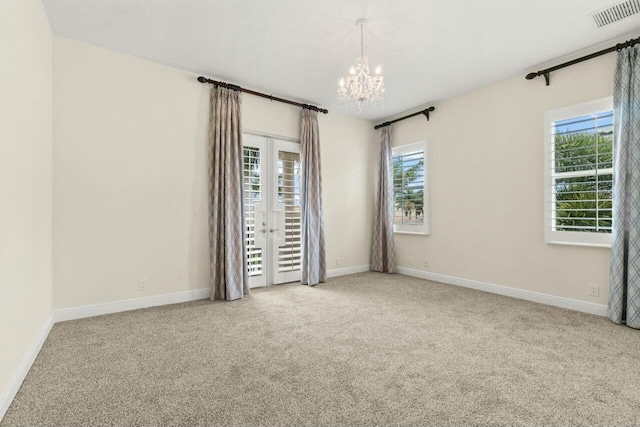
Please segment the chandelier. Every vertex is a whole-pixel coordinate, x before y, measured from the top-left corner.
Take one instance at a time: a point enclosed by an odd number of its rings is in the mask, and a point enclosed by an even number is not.
[[[376,104],[383,100],[384,92],[385,91],[381,67],[377,66],[375,70],[375,75],[371,75],[368,58],[364,54],[363,29],[366,19],[359,19],[355,24],[360,26],[361,38],[361,54],[356,60],[355,65],[350,68],[349,75],[345,78],[340,79],[337,91],[339,100],[346,102],[352,101],[356,102],[359,108],[363,103]]]

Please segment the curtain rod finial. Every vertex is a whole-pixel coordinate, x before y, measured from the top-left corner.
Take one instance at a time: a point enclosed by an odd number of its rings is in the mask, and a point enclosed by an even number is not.
[[[207,83],[208,81],[208,79],[202,76],[200,76],[196,79],[201,83]]]
[[[526,78],[527,80],[531,80],[537,77],[538,77],[539,74],[536,72],[532,72],[528,74],[527,73]]]

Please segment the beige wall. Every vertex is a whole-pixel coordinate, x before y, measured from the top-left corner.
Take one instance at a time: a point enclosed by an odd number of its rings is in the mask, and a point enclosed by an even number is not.
[[[194,74],[56,36],[54,40],[54,100],[55,190],[54,229],[55,245],[54,276],[56,309],[209,287],[206,181],[206,155],[208,112],[208,87],[198,83]],[[373,193],[369,171],[371,142],[376,139],[370,122],[332,112],[320,117],[328,269],[336,269],[336,257],[341,257],[341,268],[369,264]],[[299,138],[300,109],[248,95],[243,96],[243,124],[245,129],[276,135]],[[137,291],[138,278],[148,278],[148,291]]]
[[[401,122],[393,127],[393,144],[400,145],[426,139],[431,143],[431,236],[395,235],[399,265],[441,274],[603,304],[607,303],[609,249],[550,245],[544,243],[544,160],[543,115],[545,111],[612,95],[615,55],[609,55],[551,74],[551,86],[545,87],[543,80],[527,81],[522,75],[437,104],[430,123],[421,116]],[[588,297],[587,284],[600,284],[600,297]]]
[[[0,2],[0,419],[5,395],[9,390],[10,379],[18,369],[19,365],[46,325],[51,314],[52,184],[52,106],[51,91],[52,35],[41,2],[37,0],[10,0]]]
[[[56,308],[63,308],[208,287],[208,271],[206,201],[206,165],[207,89],[194,81],[194,74],[56,36],[53,41],[55,176],[54,234],[55,240],[54,275]],[[605,304],[609,250],[546,245],[543,241],[543,167],[542,116],[544,111],[610,95],[613,56],[607,56],[573,67],[571,72],[554,73],[552,87],[517,77],[438,104],[430,124],[420,116],[394,126],[395,145],[427,139],[431,142],[432,234],[427,237],[400,235],[396,237],[399,262],[402,266]],[[337,269],[336,258],[341,257],[341,268],[369,264],[372,196],[377,149],[371,123],[334,112],[320,117],[323,151],[325,210],[329,269]],[[294,138],[299,136],[299,109],[247,95],[242,102],[245,129]],[[24,81],[26,67],[38,75],[29,78],[29,90],[43,95],[47,64],[3,70],[12,71]],[[601,297],[587,297],[587,283],[601,284]],[[29,126],[30,136],[51,123],[45,119]],[[137,291],[138,278],[149,279],[148,291]],[[27,31],[12,20],[2,30]],[[17,85],[6,85],[14,79],[3,79],[8,91],[18,91]],[[32,173],[47,175],[46,163]],[[3,171],[17,167],[13,161]],[[31,37],[37,39],[38,31],[30,31]]]

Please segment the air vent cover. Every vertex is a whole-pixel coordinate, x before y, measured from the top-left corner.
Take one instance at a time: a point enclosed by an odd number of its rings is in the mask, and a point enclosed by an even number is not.
[[[612,23],[616,22],[633,15],[640,13],[640,0],[626,0],[596,12],[591,15],[597,27],[599,28]]]

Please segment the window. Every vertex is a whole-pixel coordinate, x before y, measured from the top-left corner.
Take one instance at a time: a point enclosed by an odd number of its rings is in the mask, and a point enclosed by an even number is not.
[[[429,202],[427,170],[428,160],[428,147],[425,141],[393,148],[393,183],[394,205],[394,232],[400,233],[423,234],[429,234]]]
[[[550,243],[569,244],[606,247],[611,245],[612,214],[613,154],[613,118],[611,97],[600,100],[545,113],[546,167],[546,223],[545,242]]]

